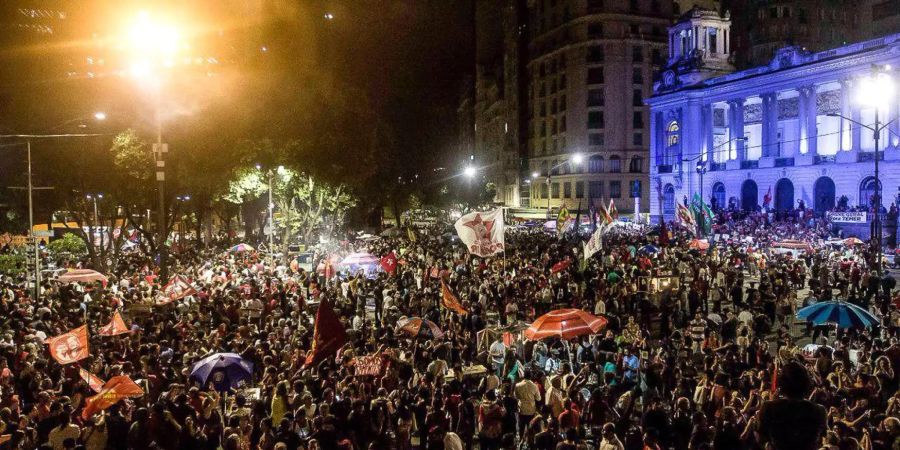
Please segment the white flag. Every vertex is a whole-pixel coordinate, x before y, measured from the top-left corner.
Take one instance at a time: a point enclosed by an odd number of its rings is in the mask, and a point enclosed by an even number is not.
[[[602,248],[602,237],[608,227],[604,224],[601,224],[597,229],[591,236],[588,241],[584,242],[584,259],[586,260],[590,258],[598,251]]]
[[[499,208],[492,211],[468,213],[455,222],[455,228],[461,240],[472,254],[483,257],[490,256],[504,251],[504,231],[503,210]]]

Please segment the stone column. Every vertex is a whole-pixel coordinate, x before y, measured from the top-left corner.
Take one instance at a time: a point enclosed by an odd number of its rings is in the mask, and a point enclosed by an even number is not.
[[[817,94],[815,85],[802,86],[799,90],[800,94],[800,98],[798,114],[798,119],[800,135],[799,149],[801,154],[805,154],[810,153],[814,155],[817,154]]]
[[[889,126],[888,141],[895,149],[900,148],[900,103],[896,98],[894,102],[889,102],[890,111],[887,120],[898,118]]]
[[[777,145],[777,123],[778,117],[777,95],[774,93],[761,94],[762,104],[762,157],[770,157],[775,156]]]
[[[798,122],[799,152],[801,154],[806,154],[809,150],[809,137],[808,116],[809,90],[809,86],[803,86],[798,89]]]
[[[728,101],[729,109],[729,138],[731,142],[728,147],[736,149],[736,161],[741,161],[746,160],[745,141],[737,139],[744,136],[744,116],[743,107],[746,100],[742,98]]]
[[[712,123],[713,119],[712,114],[712,107],[710,104],[706,104],[701,107],[701,115],[702,119],[701,128],[701,139],[700,143],[702,159],[709,163],[713,162],[714,155],[710,153],[713,150],[712,141],[713,128]]]
[[[841,79],[841,109],[840,114],[846,117],[851,117],[852,111],[851,82],[849,78]],[[845,151],[849,151],[853,149],[853,140],[852,123],[844,118],[840,118],[840,150]]]

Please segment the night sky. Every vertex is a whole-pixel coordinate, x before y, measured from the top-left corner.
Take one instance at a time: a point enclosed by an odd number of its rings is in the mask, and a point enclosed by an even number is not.
[[[378,164],[391,160],[390,173],[410,175],[429,168],[453,163],[458,134],[457,109],[462,89],[473,68],[472,0],[197,0],[186,2],[162,0],[152,2],[96,0],[88,3],[64,0],[51,4],[69,8],[69,16],[52,37],[7,33],[2,40],[2,57],[7,68],[0,84],[0,124],[7,130],[40,132],[100,109],[111,113],[103,133],[129,127],[152,132],[152,103],[130,78],[111,74],[116,59],[89,37],[116,33],[116,24],[138,9],[155,8],[202,30],[189,37],[194,43],[193,51],[218,58],[217,76],[205,79],[182,70],[169,86],[165,107],[167,141],[195,150],[218,145],[227,145],[245,138],[307,139],[318,133],[346,134],[340,144],[351,148],[375,123],[318,123],[331,112],[339,122],[346,108],[361,107],[369,111],[388,136],[374,156]],[[6,8],[0,22],[7,32],[24,21],[16,8]],[[108,61],[104,69],[83,66],[86,56]],[[347,115],[347,122],[367,120]],[[36,7],[45,4],[40,0],[30,0]]]

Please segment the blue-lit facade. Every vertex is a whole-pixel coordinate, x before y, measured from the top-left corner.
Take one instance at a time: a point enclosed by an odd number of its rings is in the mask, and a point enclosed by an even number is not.
[[[783,210],[797,207],[800,202],[820,212],[832,210],[844,195],[849,207],[870,205],[875,188],[874,173],[875,145],[874,133],[852,122],[873,126],[876,110],[859,105],[854,95],[861,79],[872,74],[873,64],[900,67],[900,33],[812,54],[796,47],[783,48],[768,65],[737,72],[727,67],[728,42],[722,38],[730,20],[714,12],[694,9],[686,14],[670,31],[669,63],[654,86],[654,96],[647,101],[651,112],[651,217],[673,220],[677,203],[699,192],[713,207],[752,210],[762,205],[767,192],[771,192],[771,209]],[[894,121],[880,133],[880,176],[885,207],[896,199],[900,182],[900,122]],[[895,91],[879,114],[882,123],[895,119],[900,111],[900,95]],[[702,176],[698,171],[698,161],[705,170]]]

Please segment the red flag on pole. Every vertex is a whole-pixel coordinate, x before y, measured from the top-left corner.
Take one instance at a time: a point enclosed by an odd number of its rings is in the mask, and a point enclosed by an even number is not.
[[[441,282],[442,290],[442,306],[455,312],[464,315],[468,313],[468,312],[462,305],[459,300],[455,297],[446,284],[442,278]]]
[[[398,261],[396,255],[392,252],[388,253],[388,254],[381,258],[380,264],[383,269],[389,274],[393,275],[396,269]]]
[[[193,295],[197,292],[189,280],[179,275],[174,275],[169,281],[159,292],[155,301],[155,305],[161,306],[183,298],[189,295]]]
[[[777,390],[778,364],[777,358],[774,364],[774,367],[771,378],[771,393],[773,396],[776,394]]]
[[[82,412],[82,418],[86,420],[94,414],[100,411],[103,411],[124,398],[139,397],[144,395],[144,390],[126,375],[121,375],[112,378],[104,384],[102,388],[98,394],[87,398],[85,401],[85,406]]]
[[[319,306],[316,317],[314,328],[313,342],[312,347],[307,357],[305,365],[309,366],[316,364],[329,354],[334,353],[347,342],[347,338],[346,331],[343,325],[327,300],[323,299]]]
[[[126,325],[119,312],[115,311],[112,317],[110,322],[99,330],[98,334],[102,336],[114,336],[122,334],[129,333],[130,329]]]
[[[770,186],[766,194],[764,195],[763,200],[763,207],[768,207],[772,200],[771,186]]]
[[[45,341],[49,346],[49,350],[52,357],[58,362],[63,365],[72,363],[89,357],[88,332],[86,326],[82,326],[61,335],[49,338]]]
[[[83,381],[85,381],[93,391],[99,393],[103,388],[106,382],[90,372],[83,368],[79,368],[79,374]]]

